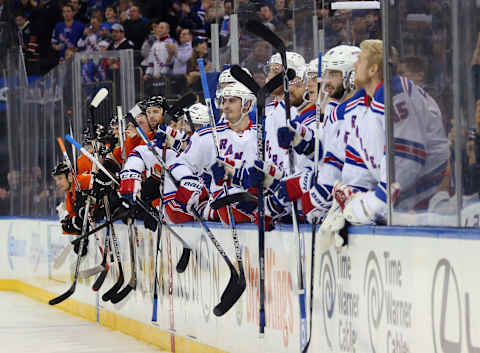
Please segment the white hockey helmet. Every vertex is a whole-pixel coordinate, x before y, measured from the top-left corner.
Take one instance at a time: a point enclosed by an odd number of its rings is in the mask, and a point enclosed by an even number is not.
[[[308,63],[307,66],[305,74],[307,75],[313,73],[318,74],[318,58],[315,58]],[[322,64],[322,74],[324,73],[324,69]]]
[[[238,82],[231,74],[230,68],[229,68],[222,71],[219,76],[216,91],[216,97],[215,103],[218,109],[219,107],[220,109],[222,93],[222,89],[227,85],[236,82]],[[246,68],[241,68],[248,73],[251,77],[251,75],[250,71]]]
[[[196,103],[186,109],[186,114],[189,114],[193,124],[203,126],[208,125],[210,122],[209,118],[208,107],[205,105],[201,103]]]
[[[345,89],[353,88],[354,80],[354,65],[357,60],[361,50],[359,47],[347,45],[339,45],[329,50],[322,58],[322,74],[327,70],[332,70],[341,71],[343,78],[343,85]]]
[[[256,98],[254,94],[245,86],[239,82],[235,82],[223,88],[222,93],[222,99],[228,96],[241,98],[242,102],[242,107],[246,106],[248,102],[251,102],[248,112],[246,114],[250,113],[252,111],[253,107],[256,103]]]
[[[306,69],[306,64],[305,60],[303,56],[295,52],[288,51],[286,52],[287,64],[288,68],[295,70],[296,76],[303,80]],[[275,53],[268,61],[266,66],[267,72],[272,64],[277,64],[282,65],[281,57],[279,53]]]

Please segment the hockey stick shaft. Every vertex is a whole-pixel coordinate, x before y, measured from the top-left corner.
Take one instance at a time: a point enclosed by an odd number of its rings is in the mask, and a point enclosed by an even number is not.
[[[119,140],[121,152],[122,160],[124,161],[126,160],[125,139],[125,124],[123,116],[122,108],[121,106],[117,106],[117,110],[118,130]]]

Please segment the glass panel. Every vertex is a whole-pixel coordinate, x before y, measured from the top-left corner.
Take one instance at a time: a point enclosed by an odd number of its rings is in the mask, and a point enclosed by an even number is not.
[[[400,189],[399,196],[393,207],[392,223],[404,225],[461,226],[474,226],[474,218],[477,213],[478,185],[476,152],[477,142],[476,138],[474,86],[475,66],[471,65],[478,32],[475,16],[478,10],[474,2],[467,1],[437,2],[418,0],[414,2],[401,1],[390,7],[390,20],[388,26],[392,51],[393,71],[388,83],[392,99],[391,112],[393,123],[393,140],[389,149],[394,152],[393,166],[394,176],[392,181],[398,182]]]

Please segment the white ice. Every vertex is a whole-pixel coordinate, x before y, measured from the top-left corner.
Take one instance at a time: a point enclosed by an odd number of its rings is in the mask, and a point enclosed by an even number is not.
[[[110,330],[97,324],[66,313],[60,310],[16,293],[0,291],[0,353],[85,353],[162,353],[157,348],[122,333]]]

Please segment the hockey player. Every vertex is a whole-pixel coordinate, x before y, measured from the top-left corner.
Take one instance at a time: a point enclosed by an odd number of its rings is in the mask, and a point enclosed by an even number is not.
[[[340,45],[329,50],[323,58],[323,83],[330,100],[326,108],[326,114],[321,124],[319,153],[320,163],[318,171],[319,177],[318,181],[313,180],[313,171],[311,167],[300,171],[294,176],[283,180],[276,191],[276,197],[284,203],[302,198],[302,209],[308,221],[321,220],[326,216],[332,200],[331,193],[335,181],[340,179],[345,159],[346,143],[345,126],[352,117],[366,111],[367,107],[365,103],[365,92],[361,90],[353,94],[354,65],[360,52],[360,48],[354,46]],[[283,145],[287,146],[293,141],[295,151],[300,153],[298,146],[303,146],[304,153],[313,158],[315,132],[310,129],[314,127],[314,124],[307,128],[295,126],[286,127],[279,130],[279,137],[283,135]]]
[[[382,57],[383,43],[378,40],[368,40],[361,43],[362,51],[355,67],[356,71],[355,82],[363,87],[371,99],[367,114],[352,121],[352,129],[348,139],[348,145],[358,153],[358,161],[346,161],[342,174],[342,182],[335,185],[334,194],[346,220],[354,224],[370,224],[386,221],[387,201],[387,160],[385,155],[386,141],[384,111],[384,95]],[[397,76],[393,78],[393,104],[394,110],[393,119],[395,182],[392,186],[392,203],[399,197],[397,207],[405,212],[426,205],[428,200],[436,190],[439,184],[448,159],[448,142],[443,129],[441,115],[438,107],[421,88],[405,78]],[[356,193],[352,185],[360,185],[365,187],[366,191]],[[359,173],[359,168],[369,172]]]
[[[255,97],[246,87],[239,83],[233,83],[223,89],[223,112],[225,123],[217,124],[216,129],[218,136],[220,155],[217,159],[215,144],[212,133],[212,127],[201,128],[193,134],[189,144],[179,158],[170,168],[176,179],[180,181],[180,186],[175,195],[174,201],[165,208],[170,219],[177,224],[188,217],[192,208],[196,209],[205,208],[208,200],[208,193],[201,175],[204,171],[208,171],[213,177],[210,190],[215,198],[223,196],[222,184],[226,179],[230,183],[229,192],[234,193],[240,191],[245,191],[245,181],[247,168],[251,166],[256,154],[256,130],[248,116],[255,102]],[[232,209],[236,222],[252,222],[253,218],[250,210],[243,209],[242,205],[237,205]],[[228,224],[226,209],[220,209],[219,213],[222,221]],[[233,168],[227,165],[233,165]]]
[[[85,212],[84,203],[85,199],[81,195],[81,191],[89,191],[93,194],[98,197],[104,193],[111,186],[111,180],[106,177],[103,173],[98,173],[93,179],[91,174],[82,174],[75,176],[71,173],[66,163],[61,162],[55,166],[51,173],[55,180],[56,187],[65,192],[65,208],[68,214],[61,221],[62,231],[66,234],[71,234],[78,235],[82,233],[83,220]],[[76,190],[74,179],[75,177],[81,189],[82,190]],[[83,257],[87,251],[87,246],[85,246],[82,255]],[[77,244],[74,249],[77,254],[79,247]]]

